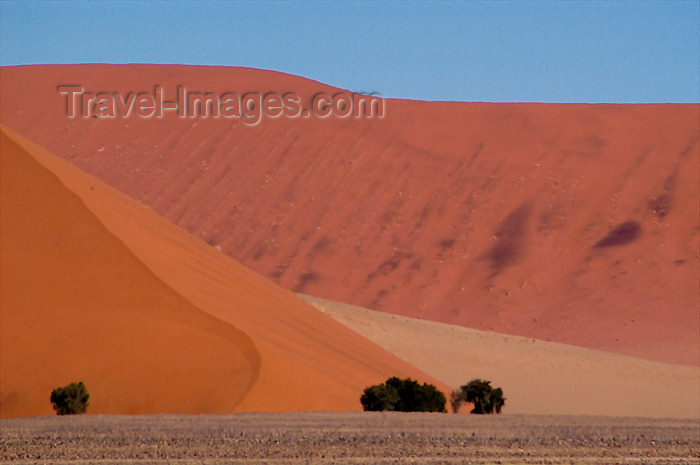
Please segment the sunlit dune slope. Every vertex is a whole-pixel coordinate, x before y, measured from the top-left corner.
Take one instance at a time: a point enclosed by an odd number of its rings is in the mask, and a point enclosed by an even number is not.
[[[240,411],[359,410],[361,389],[395,374],[433,381],[419,371],[302,302],[294,296],[178,228],[149,210],[49,153],[5,127],[2,133],[1,234],[2,302],[0,402],[1,417],[52,414],[49,397],[52,388],[82,379],[91,394],[90,413],[222,413]]]
[[[148,206],[153,210],[287,289],[399,314],[620,353],[670,363],[700,365],[699,257],[700,163],[700,105],[606,105],[466,103],[387,100],[384,119],[327,118],[265,119],[255,127],[236,120],[168,117],[161,119],[66,118],[65,97],[56,91],[59,84],[79,84],[87,90],[121,92],[150,91],[158,84],[172,98],[178,85],[202,92],[296,92],[306,98],[319,91],[335,91],[326,85],[279,73],[242,68],[148,65],[74,65],[1,68],[1,121]]]
[[[248,337],[237,329],[202,312],[160,280],[87,208],[79,196],[67,189],[56,175],[48,170],[2,131],[2,217],[1,266],[2,270],[1,407],[3,417],[52,413],[49,396],[52,388],[79,380],[84,381],[93,395],[90,411],[98,413],[213,412],[231,410],[241,401],[259,374],[260,356]]]
[[[486,379],[504,390],[506,401],[505,413],[663,417],[698,419],[700,415],[700,368],[665,364],[642,359],[568,345],[496,333],[395,315],[308,296],[301,297],[349,327],[448,385],[458,387],[476,378]],[[468,412],[471,407],[465,405],[461,411]]]

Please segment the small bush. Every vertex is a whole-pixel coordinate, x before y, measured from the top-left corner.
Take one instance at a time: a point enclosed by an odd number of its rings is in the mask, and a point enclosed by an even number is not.
[[[501,388],[492,388],[489,381],[478,379],[474,379],[467,384],[462,386],[460,390],[462,399],[468,402],[473,403],[474,407],[470,413],[475,414],[482,414],[501,413],[502,408],[505,404],[505,399]]]
[[[409,378],[403,379],[392,377],[384,383],[366,388],[360,400],[365,411],[391,411],[414,412],[445,412],[446,398],[436,387],[428,383],[420,384],[416,381]]]
[[[85,413],[89,404],[89,394],[84,384],[80,382],[78,383],[72,383],[66,386],[57,388],[52,391],[50,399],[54,409],[58,415],[82,414]]]

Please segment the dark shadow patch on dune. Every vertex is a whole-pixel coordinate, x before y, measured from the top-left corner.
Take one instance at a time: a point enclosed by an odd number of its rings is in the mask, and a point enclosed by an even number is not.
[[[332,240],[326,235],[325,235],[316,242],[309,253],[309,255],[322,254],[327,251],[332,244]]]
[[[452,248],[456,240],[452,239],[444,239],[440,241],[437,244],[440,249],[445,250]]]
[[[381,300],[389,294],[389,292],[387,289],[383,289],[379,291],[378,291],[376,296],[372,301],[370,304],[370,307],[375,309],[379,307],[380,305]]]
[[[280,279],[283,275],[284,274],[284,270],[283,270],[278,267],[267,274],[267,277],[274,282],[278,284]]]
[[[580,150],[573,150],[573,153],[583,156],[588,157],[597,156],[601,155],[603,149],[607,143],[607,140],[591,133],[590,135],[581,138],[576,141],[576,147]]]
[[[670,212],[672,204],[672,191],[675,189],[677,173],[674,171],[666,180],[662,189],[661,193],[649,201],[648,205],[648,209],[651,213],[660,218],[664,218]]]
[[[480,154],[483,151],[484,147],[484,142],[480,142],[472,154],[471,158],[469,159],[468,166],[470,166],[473,162]]]
[[[401,262],[405,260],[409,259],[413,257],[413,253],[406,251],[395,251],[390,257],[386,259],[381,263],[377,269],[367,276],[366,282],[370,282],[372,279],[378,275],[387,275],[397,269]]]
[[[668,214],[670,210],[671,202],[670,196],[668,192],[663,192],[657,196],[653,199],[649,201],[648,208],[651,213],[660,218],[664,218]]]
[[[590,148],[596,149],[600,149],[606,145],[607,141],[606,139],[602,138],[595,134],[591,134],[583,139],[583,144]]]
[[[505,217],[495,234],[497,239],[496,244],[488,251],[488,256],[492,263],[492,277],[498,275],[507,267],[515,263],[520,256],[524,247],[524,239],[527,223],[531,214],[531,208],[526,202],[515,209]]]
[[[455,239],[447,238],[439,241],[436,246],[440,247],[436,256],[438,259],[442,260],[446,254],[448,254],[452,249],[455,243]]]
[[[413,255],[409,252],[394,252],[392,256],[387,259],[381,264],[377,270],[378,273],[385,275],[387,275],[396,269],[403,260],[411,257]]]
[[[427,222],[428,218],[433,210],[433,209],[429,203],[422,208],[420,215],[420,218],[415,222],[414,226],[414,230],[417,231],[421,229],[423,225]]]
[[[257,261],[261,259],[264,255],[267,250],[267,248],[265,244],[261,244],[253,255],[252,259],[253,261]]]
[[[302,292],[309,283],[320,280],[320,276],[316,272],[311,271],[303,273],[299,278],[299,280],[295,288],[296,292]]]
[[[409,269],[414,270],[420,270],[422,266],[422,259],[420,258],[416,258],[411,264],[409,268]]]
[[[219,240],[218,235],[211,235],[204,238],[204,239],[207,244],[213,247],[215,247],[219,245]]]
[[[602,239],[595,244],[594,248],[599,248],[625,245],[636,240],[640,236],[642,228],[638,222],[632,220],[628,220],[615,227]]]

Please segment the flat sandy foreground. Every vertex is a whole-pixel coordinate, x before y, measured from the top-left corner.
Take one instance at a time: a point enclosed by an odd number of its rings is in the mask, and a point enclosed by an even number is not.
[[[415,413],[296,413],[274,414],[253,414],[185,416],[180,415],[128,416],[87,415],[70,417],[42,417],[1,420],[0,459],[2,463],[85,464],[137,463],[142,464],[384,464],[405,463],[430,464],[697,464],[700,460],[700,424],[694,420],[566,416],[501,415],[487,416]]]

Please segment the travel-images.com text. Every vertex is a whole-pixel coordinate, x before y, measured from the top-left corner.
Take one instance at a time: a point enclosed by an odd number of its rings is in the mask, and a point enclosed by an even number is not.
[[[166,94],[161,86],[155,85],[152,92],[98,92],[86,91],[81,85],[59,85],[57,89],[59,94],[64,96],[66,114],[68,118],[129,118],[133,116],[144,119],[174,116],[181,118],[211,118],[240,119],[243,123],[253,126],[258,124],[265,118],[307,118],[311,117],[322,118],[334,117],[343,118],[384,118],[386,111],[384,99],[371,95],[340,92],[332,94],[322,92],[314,94],[311,98],[308,106],[303,105],[303,98],[293,91],[282,94],[275,92],[249,92],[241,94],[233,92],[218,93],[212,92],[189,92],[185,86],[178,86],[173,99],[166,99]]]

